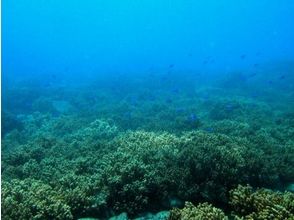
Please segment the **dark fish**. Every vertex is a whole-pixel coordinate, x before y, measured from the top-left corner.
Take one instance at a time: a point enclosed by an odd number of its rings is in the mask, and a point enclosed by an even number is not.
[[[183,113],[185,110],[185,108],[181,107],[177,108],[176,107],[176,112],[179,113]]]
[[[251,77],[249,78],[254,77],[258,74],[257,73],[253,73],[248,76]]]
[[[123,118],[128,119],[130,119],[132,117],[132,113],[130,112],[126,112],[123,114]]]
[[[285,75],[282,75],[278,78],[281,80],[285,79],[286,78]]]
[[[52,84],[52,83],[48,81],[44,83],[43,86],[43,87],[47,88],[51,86]]]
[[[130,104],[133,106],[138,106],[139,105],[138,100],[136,97],[131,97]]]
[[[259,65],[260,64],[256,63],[253,65],[255,68],[259,67]]]
[[[167,98],[166,101],[166,103],[170,103],[169,104],[173,102],[171,98]]]
[[[172,93],[177,94],[181,91],[177,88],[173,88],[171,91]]]
[[[24,103],[24,106],[28,108],[32,107],[32,102],[30,102],[28,101]]]
[[[88,101],[92,103],[95,103],[96,101],[96,97],[94,95],[90,95],[88,98]]]
[[[205,60],[203,62],[204,65],[208,64],[208,62],[209,61]]]
[[[272,85],[274,83],[272,82],[274,81],[270,80],[269,79],[268,84]]]
[[[156,99],[156,97],[152,95],[150,95],[149,100],[151,101],[155,101]]]
[[[155,77],[154,73],[150,73],[149,72],[148,77],[153,78]]]
[[[246,54],[242,54],[240,57],[241,59],[245,59],[246,58]]]
[[[253,98],[257,98],[258,96],[258,94],[254,93],[252,93],[251,96]]]
[[[170,64],[169,67],[169,68],[173,68],[174,66],[174,64]]]
[[[160,80],[163,82],[164,82],[168,81],[168,77],[169,76],[166,75],[162,76]]]
[[[225,106],[226,110],[231,111],[234,109],[234,106],[230,104],[228,104]]]

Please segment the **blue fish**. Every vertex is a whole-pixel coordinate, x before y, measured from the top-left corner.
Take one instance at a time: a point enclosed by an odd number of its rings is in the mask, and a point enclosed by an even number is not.
[[[170,91],[173,93],[178,94],[180,90],[178,88],[174,88]]]
[[[253,73],[249,75],[249,78],[255,77],[257,74],[258,73]]]
[[[206,132],[210,133],[214,132],[214,129],[212,127],[208,127],[204,129]]]
[[[241,59],[245,59],[247,57],[246,54],[242,54],[240,57]]]
[[[186,110],[182,107],[178,107],[180,108],[176,108],[176,112],[178,113],[182,113]]]
[[[230,104],[227,104],[225,107],[227,111],[232,111],[234,108],[234,106]]]
[[[188,116],[188,121],[193,122],[197,121],[198,119],[197,115],[193,113]]]
[[[166,103],[170,103],[169,104],[173,102],[171,98],[167,98],[166,101]]]

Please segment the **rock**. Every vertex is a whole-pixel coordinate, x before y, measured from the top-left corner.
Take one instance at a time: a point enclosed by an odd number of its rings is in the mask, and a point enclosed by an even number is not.
[[[294,192],[294,183],[292,183],[288,185],[286,189],[287,191]]]
[[[143,216],[133,219],[136,220],[167,220],[169,216],[170,212],[168,211],[163,211],[159,212],[155,214],[150,213],[150,212],[143,214],[141,215]]]
[[[128,220],[128,217],[126,212],[121,213],[120,215],[111,217],[111,218],[108,219],[111,220]]]

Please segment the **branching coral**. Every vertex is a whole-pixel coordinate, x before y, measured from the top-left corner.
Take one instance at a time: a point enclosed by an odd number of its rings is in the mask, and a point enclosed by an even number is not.
[[[289,192],[282,193],[276,192],[270,191],[272,190],[260,189],[254,191],[252,187],[248,186],[238,186],[237,188],[230,191],[230,204],[233,209],[237,215],[243,216],[247,219],[261,220],[272,219],[281,220],[294,219],[294,194]]]
[[[22,181],[15,180],[8,182],[2,182],[2,215],[3,219],[12,219],[10,220],[19,219],[73,219],[70,207],[66,204],[60,193],[56,191],[48,185],[45,184],[39,181],[36,181],[29,179]]]
[[[172,210],[169,217],[169,220],[228,220],[228,218],[221,209],[219,209],[214,207],[210,204],[206,203],[202,203],[196,206],[189,202],[185,202],[185,206],[182,210],[177,208]]]

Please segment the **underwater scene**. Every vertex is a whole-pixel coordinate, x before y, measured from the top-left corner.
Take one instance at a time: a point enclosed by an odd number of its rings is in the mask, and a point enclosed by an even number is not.
[[[123,220],[294,220],[294,1],[258,0],[237,1],[233,0],[140,0],[84,0],[2,0],[2,57],[1,160],[1,215],[3,220],[43,220],[64,219],[95,220],[100,219]]]

